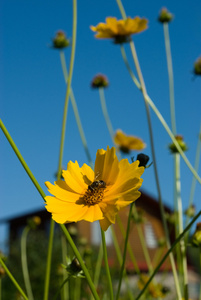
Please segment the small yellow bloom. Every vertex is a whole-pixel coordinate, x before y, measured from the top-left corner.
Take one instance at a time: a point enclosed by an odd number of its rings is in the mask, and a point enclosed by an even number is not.
[[[93,222],[99,220],[103,230],[107,230],[110,225],[115,222],[115,217],[119,210],[133,202],[140,196],[140,192],[138,190],[141,186],[143,180],[139,177],[144,173],[144,167],[138,167],[140,161],[136,161],[130,164],[126,158],[119,161],[116,155],[114,147],[110,149],[107,146],[107,150],[100,149],[97,151],[94,171],[86,164],[79,168],[78,162],[69,162],[66,170],[63,171],[63,176],[64,180],[59,180],[54,183],[54,185],[49,182],[45,183],[50,193],[55,196],[46,196],[46,209],[52,213],[52,218],[58,223],[62,223],[76,222],[82,220]]]
[[[140,138],[133,136],[126,135],[122,130],[118,129],[115,134],[114,139],[115,144],[119,146],[120,150],[125,153],[129,153],[132,150],[141,150],[145,148],[146,146],[146,145]]]
[[[110,38],[114,39],[114,43],[119,44],[127,42],[131,41],[130,40],[130,35],[134,34],[139,33],[147,29],[147,20],[143,18],[142,19],[138,16],[134,18],[133,19],[129,17],[127,19],[123,20],[118,20],[114,17],[110,17],[106,18],[106,23],[100,23],[96,26],[90,26],[90,29],[95,32],[97,32],[98,33],[94,36],[97,38]]]

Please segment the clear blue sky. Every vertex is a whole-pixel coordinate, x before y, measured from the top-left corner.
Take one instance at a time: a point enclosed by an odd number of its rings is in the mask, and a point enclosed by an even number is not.
[[[0,91],[1,95],[0,108],[0,116],[33,173],[46,193],[45,181],[54,181],[54,174],[57,169],[62,117],[66,87],[61,68],[59,52],[50,48],[52,38],[58,29],[63,29],[71,38],[72,26],[72,1],[25,1],[3,0],[0,5],[1,17],[1,58]],[[133,38],[135,43],[148,92],[169,125],[170,119],[168,81],[163,32],[162,25],[157,22],[158,13],[164,5],[176,16],[169,27],[173,60],[177,125],[177,132],[184,136],[189,148],[187,155],[192,164],[194,164],[195,154],[201,116],[201,93],[200,78],[193,79],[192,71],[194,62],[201,54],[201,2],[197,0],[193,1],[157,1],[123,1],[128,16],[146,17],[149,21],[149,29]],[[151,153],[145,109],[142,95],[133,84],[123,63],[119,47],[108,40],[96,40],[89,26],[104,22],[106,16],[121,17],[115,1],[78,1],[77,42],[72,86],[91,155],[95,159],[97,149],[113,145],[105,124],[101,109],[98,91],[90,89],[90,83],[94,75],[101,72],[109,78],[110,86],[105,91],[107,105],[114,130],[120,128],[127,133],[140,136],[148,145],[144,152],[151,157]],[[0,132],[0,179],[1,183],[0,196],[1,202],[0,219],[12,217],[44,207],[43,201],[22,167],[1,131]],[[163,199],[166,204],[173,208],[173,163],[167,147],[170,141],[169,137],[155,115],[151,113],[158,166]],[[87,159],[80,139],[71,104],[68,115],[63,162],[65,168],[69,160],[78,160],[79,164],[87,163]],[[192,179],[192,175],[182,160],[181,173],[183,207],[187,207]],[[144,174],[143,189],[157,198],[157,192],[152,166]],[[198,211],[200,208],[200,185],[196,185],[195,204]],[[70,48],[65,50],[67,64],[69,65]],[[126,49],[132,68],[133,66],[128,44]],[[0,236],[2,241],[4,228],[0,225]]]

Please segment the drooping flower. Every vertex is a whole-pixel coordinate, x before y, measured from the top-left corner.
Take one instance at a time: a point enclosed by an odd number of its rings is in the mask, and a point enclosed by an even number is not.
[[[100,149],[97,151],[94,171],[86,164],[79,168],[78,162],[73,163],[71,160],[68,164],[67,170],[63,170],[63,176],[64,180],[59,180],[54,183],[54,185],[49,182],[45,183],[49,191],[53,196],[46,196],[46,209],[52,213],[52,218],[58,223],[62,223],[76,222],[82,220],[93,222],[99,220],[103,230],[107,230],[110,225],[115,222],[115,217],[119,210],[133,202],[142,194],[138,191],[141,186],[143,180],[139,177],[144,173],[144,167],[138,167],[140,161],[136,161],[130,164],[126,158],[119,161],[116,155],[114,147],[110,149],[107,146],[107,150]]]
[[[127,153],[127,154],[132,150],[136,150],[138,151],[143,149],[147,146],[146,145],[140,138],[134,136],[128,135],[125,134],[122,130],[118,129],[114,137],[114,142],[119,148],[123,153]]]
[[[53,40],[53,48],[58,49],[62,49],[68,47],[70,45],[70,41],[67,38],[65,33],[61,30],[59,30],[56,34],[55,38]]]
[[[91,83],[91,87],[94,88],[105,88],[107,87],[109,83],[107,77],[105,75],[101,74],[97,74],[93,79]]]
[[[96,26],[90,26],[90,29],[98,34],[95,35],[96,38],[104,39],[105,38],[112,38],[114,41],[114,43],[119,44],[123,43],[128,42],[130,41],[130,37],[132,34],[136,34],[141,32],[147,29],[147,25],[148,21],[144,18],[141,18],[137,16],[137,17],[133,18],[133,19],[129,17],[126,19],[117,20],[115,17],[107,17],[106,19],[106,23],[100,23]]]

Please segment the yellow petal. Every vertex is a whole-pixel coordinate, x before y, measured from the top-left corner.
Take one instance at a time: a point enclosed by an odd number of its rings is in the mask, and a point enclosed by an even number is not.
[[[70,202],[74,202],[79,199],[80,196],[81,195],[74,192],[69,191],[68,188],[68,187],[64,181],[60,180],[54,183],[56,184],[54,185],[49,182],[45,182],[46,186],[47,186],[48,190],[51,194],[64,201]]]

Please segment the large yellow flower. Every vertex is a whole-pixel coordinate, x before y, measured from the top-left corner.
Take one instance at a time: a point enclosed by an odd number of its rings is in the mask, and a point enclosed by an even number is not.
[[[146,146],[146,144],[140,138],[133,136],[126,135],[122,130],[118,129],[115,134],[114,139],[115,144],[119,146],[120,150],[125,153],[129,153],[132,150],[141,150],[145,148]]]
[[[114,17],[110,17],[106,18],[106,23],[100,23],[96,26],[90,26],[91,30],[98,33],[94,36],[97,38],[113,38],[115,43],[121,43],[128,42],[130,39],[130,35],[134,34],[139,33],[147,29],[147,20],[143,18],[138,17],[138,16],[134,18],[133,19],[129,17],[127,19],[123,20],[118,20]]]
[[[52,218],[58,223],[76,222],[82,220],[93,222],[100,219],[100,224],[103,230],[107,230],[111,223],[115,223],[115,217],[119,210],[136,200],[140,195],[139,189],[143,181],[140,177],[144,171],[144,167],[138,167],[140,161],[136,161],[130,164],[127,159],[119,161],[116,155],[114,147],[110,149],[107,146],[107,150],[100,149],[97,151],[94,171],[87,165],[85,164],[80,168],[77,162],[69,162],[66,170],[62,173],[64,180],[59,180],[54,183],[54,185],[49,182],[45,183],[49,191],[53,196],[46,196],[46,209],[52,213]]]

